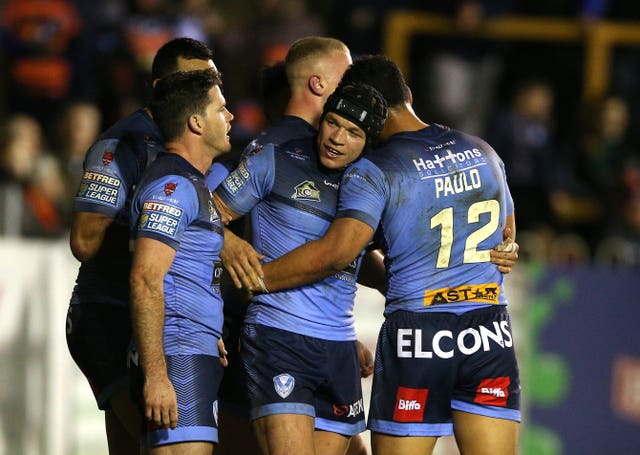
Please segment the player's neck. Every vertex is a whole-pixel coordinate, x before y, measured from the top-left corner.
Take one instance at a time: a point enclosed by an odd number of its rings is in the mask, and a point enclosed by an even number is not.
[[[429,125],[421,120],[414,112],[410,104],[406,104],[401,106],[390,108],[388,111],[388,116],[381,136],[382,140],[386,140],[392,135],[403,132],[407,132],[418,131],[429,126]]]
[[[207,153],[205,150],[201,150],[197,145],[190,144],[178,141],[171,142],[167,142],[165,146],[168,152],[179,155],[191,164],[195,168],[203,174],[205,174],[211,166],[213,159],[211,153]]]
[[[315,128],[319,128],[319,121],[322,109],[314,104],[312,100],[291,99],[284,113],[287,115],[298,117],[304,120]]]

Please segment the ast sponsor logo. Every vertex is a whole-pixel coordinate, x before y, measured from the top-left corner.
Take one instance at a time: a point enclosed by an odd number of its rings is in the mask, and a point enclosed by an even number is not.
[[[295,378],[288,374],[284,373],[278,375],[273,378],[273,382],[276,393],[284,399],[288,397],[294,389],[295,383]]]
[[[476,391],[476,395],[474,401],[479,404],[486,405],[504,407],[507,405],[507,401],[509,394],[508,390],[510,383],[510,379],[507,375],[503,377],[491,378],[482,380],[479,385]]]
[[[464,355],[471,355],[481,350],[487,352],[493,349],[502,349],[512,347],[513,341],[507,321],[494,321],[492,327],[481,326],[468,328],[458,333],[447,330],[437,331],[430,339],[423,337],[422,329],[397,329],[397,358],[425,358],[429,359],[435,357],[443,359],[451,359],[456,351]]]
[[[397,391],[393,416],[393,420],[399,422],[420,422],[423,420],[424,410],[426,405],[429,389],[419,389],[403,387],[399,387]]]
[[[479,302],[484,303],[497,304],[500,291],[500,286],[496,283],[490,283],[479,285],[468,285],[452,288],[443,288],[431,290],[426,290],[424,296],[424,306],[463,302]]]

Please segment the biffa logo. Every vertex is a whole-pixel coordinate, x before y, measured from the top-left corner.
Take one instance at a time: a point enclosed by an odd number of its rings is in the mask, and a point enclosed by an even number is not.
[[[393,420],[399,422],[422,422],[428,393],[428,389],[418,389],[402,387],[399,387],[397,392],[393,417]]]
[[[507,375],[503,377],[491,378],[482,380],[479,385],[476,391],[476,396],[474,401],[479,404],[494,406],[499,406],[503,407],[507,405],[507,400],[509,395],[508,388],[510,384],[510,379]]]

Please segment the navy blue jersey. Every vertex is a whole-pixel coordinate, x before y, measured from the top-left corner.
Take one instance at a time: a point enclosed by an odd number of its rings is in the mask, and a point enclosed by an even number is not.
[[[131,214],[133,238],[147,237],[163,242],[176,250],[176,255],[164,280],[165,315],[164,336],[165,354],[169,356],[193,354],[204,354],[218,356],[217,342],[222,333],[222,301],[219,287],[220,267],[220,253],[223,242],[223,227],[203,174],[176,153],[161,154],[155,162],[151,164],[143,176],[132,200]]]
[[[218,188],[217,193],[230,209],[241,215],[251,212],[253,246],[270,261],[279,257],[305,243],[322,237],[334,218],[341,171],[333,171],[322,168],[318,161],[314,136],[276,146],[269,143],[249,154]],[[255,296],[249,308],[245,322],[257,323],[327,340],[355,340],[353,309],[356,288],[355,281],[359,258],[344,271],[318,282],[290,290]]]
[[[375,229],[379,227],[380,240],[386,257],[387,279],[386,314],[401,309],[412,311],[451,311],[460,313],[481,306],[507,303],[502,287],[503,276],[490,261],[489,251],[501,242],[506,216],[513,213],[513,202],[507,186],[503,163],[490,146],[480,139],[439,125],[432,125],[419,131],[400,133],[392,136],[388,143],[350,166],[344,173],[337,216],[356,218]]]
[[[73,211],[78,212],[93,212],[103,214],[115,219],[106,231],[103,242],[95,257],[81,264],[76,282],[72,303],[106,303],[127,306],[129,298],[129,274],[131,263],[131,256],[129,250],[129,213],[132,190],[138,182],[143,171],[156,157],[158,152],[164,149],[162,136],[158,128],[146,111],[142,109],[119,121],[101,135],[87,152],[83,165],[84,173],[74,200]]]

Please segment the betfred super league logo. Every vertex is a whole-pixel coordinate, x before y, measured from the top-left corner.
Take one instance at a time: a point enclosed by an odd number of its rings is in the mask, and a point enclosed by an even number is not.
[[[104,152],[102,156],[102,162],[104,166],[108,166],[113,160],[113,152],[106,151],[108,152]]]
[[[177,184],[175,183],[166,183],[164,189],[165,195],[168,196],[172,195],[175,191],[177,187]]]

